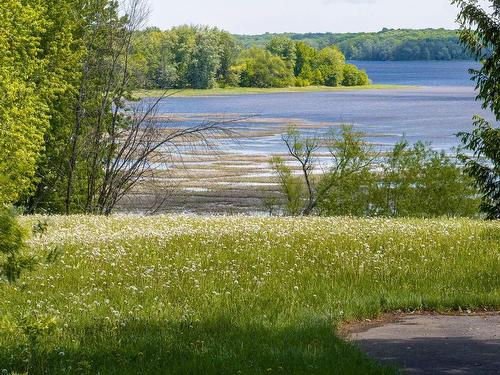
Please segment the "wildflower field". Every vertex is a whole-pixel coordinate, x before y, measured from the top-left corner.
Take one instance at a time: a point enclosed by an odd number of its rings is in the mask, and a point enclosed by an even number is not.
[[[375,317],[387,311],[500,309],[500,223],[455,219],[426,220],[400,219],[210,217],[166,216],[151,217],[119,216],[113,217],[72,216],[68,217],[24,217],[21,222],[28,229],[40,221],[48,223],[46,232],[32,237],[29,248],[41,261],[35,270],[25,273],[17,284],[0,283],[0,373],[95,374],[239,374],[259,373],[392,374],[394,369],[381,367],[367,358],[354,347],[337,337],[337,329],[342,322]]]

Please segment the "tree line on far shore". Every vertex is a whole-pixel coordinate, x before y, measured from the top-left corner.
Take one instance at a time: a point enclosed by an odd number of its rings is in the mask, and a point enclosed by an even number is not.
[[[257,87],[262,88],[300,86],[356,86],[369,84],[369,79],[365,71],[358,69],[355,65],[347,64],[344,54],[333,44],[317,50],[304,42],[298,42],[286,37],[273,37],[262,47],[242,49],[235,38],[227,32],[204,26],[180,26],[167,31],[152,28],[135,33],[133,40],[133,58],[141,73],[139,86],[148,89],[188,88],[205,89],[220,87]]]
[[[413,30],[407,29],[384,29],[380,32],[366,33],[308,33],[302,34],[296,33],[249,35],[234,35],[244,48],[250,48],[254,46],[264,47],[273,37],[287,37],[297,42],[304,42],[315,48],[320,49],[330,45],[336,45],[349,60],[363,60],[382,61],[399,60],[403,61],[416,60],[466,60],[473,59],[472,53],[464,48],[459,39],[459,34],[456,30],[434,29]]]

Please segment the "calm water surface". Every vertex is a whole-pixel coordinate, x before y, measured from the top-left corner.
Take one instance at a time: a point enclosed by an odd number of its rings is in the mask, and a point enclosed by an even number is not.
[[[315,131],[323,132],[333,126],[343,123],[353,124],[355,128],[368,134],[368,140],[384,145],[392,145],[404,136],[411,142],[422,141],[431,142],[435,148],[449,151],[458,145],[457,132],[470,129],[472,116],[478,113],[492,120],[491,112],[482,111],[480,103],[475,101],[474,84],[468,79],[467,68],[478,66],[473,62],[355,62],[362,68],[366,69],[374,83],[418,85],[422,87],[411,89],[375,90],[336,92],[287,93],[207,97],[170,98],[160,105],[160,112],[164,113],[205,118],[215,115],[221,115],[231,119],[240,116],[256,116],[251,124],[243,122],[233,125],[238,130],[261,130],[271,126],[282,126],[290,122],[313,125]],[[237,145],[227,145],[234,152],[265,154],[284,151],[279,134],[277,134],[243,140]]]
[[[422,86],[461,86],[474,87],[474,83],[470,78],[469,69],[476,69],[481,65],[473,61],[386,61],[382,62],[378,61],[349,61],[354,64],[363,69],[365,69],[374,83],[383,84],[417,85]]]

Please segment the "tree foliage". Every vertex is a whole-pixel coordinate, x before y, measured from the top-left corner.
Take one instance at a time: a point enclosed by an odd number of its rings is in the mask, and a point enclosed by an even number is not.
[[[363,139],[364,135],[354,131],[352,127],[346,125],[339,129],[331,131],[321,139],[305,137],[293,128],[284,139],[292,159],[298,162],[300,173],[294,174],[290,166],[285,164],[282,159],[273,159],[272,164],[277,176],[285,201],[285,213],[292,216],[317,214],[331,216],[339,215],[407,217],[473,216],[478,213],[477,193],[472,181],[454,159],[441,152],[433,150],[427,145],[420,143],[411,146],[405,141],[398,143],[388,155],[382,155]],[[331,157],[331,163],[319,167],[316,154],[320,144],[327,149]],[[323,170],[322,174],[313,174],[313,170]]]
[[[367,74],[353,66],[345,67],[345,57],[336,46],[328,46],[320,50],[315,49],[304,43],[298,42],[286,37],[276,37],[269,40],[263,48],[252,48],[241,50],[232,35],[217,29],[200,26],[181,26],[164,32],[154,28],[135,33],[133,39],[133,60],[138,67],[142,67],[140,84],[144,88],[190,88],[203,89],[223,86],[262,87],[266,88],[273,87],[321,85],[335,86],[342,85],[369,85]],[[348,79],[344,80],[343,75],[347,69]]]
[[[465,132],[459,133],[462,143],[462,153],[460,157],[465,166],[465,170],[474,180],[482,195],[481,209],[486,215],[488,219],[500,219],[500,128],[494,128],[489,122],[476,115],[474,122],[474,128],[472,132]]]
[[[180,26],[167,31],[161,31],[155,28],[148,29],[134,33],[133,42],[133,59],[138,67],[142,65],[143,88],[182,88],[187,87],[204,89],[234,84],[234,77],[231,68],[235,63],[238,56],[238,47],[233,37],[228,33],[215,28],[211,28],[203,26]]]
[[[351,64],[345,64],[343,68],[342,79],[342,86],[353,86],[368,85],[370,81],[367,74],[365,70],[360,70],[355,66]]]
[[[500,2],[497,0],[488,0],[488,8],[482,7],[477,0],[453,0],[460,8],[458,19],[461,25],[460,39],[467,49],[481,62],[482,66],[479,70],[471,70],[473,77],[477,84],[478,94],[478,99],[482,101],[484,108],[490,108],[498,120],[500,120]]]
[[[278,34],[267,34],[250,36],[244,35],[235,35],[236,39],[247,49],[254,46],[263,47],[274,37],[287,37],[295,41],[304,43],[316,49],[321,49],[335,44],[345,55],[348,60],[375,60],[379,61],[392,60],[463,60],[471,58],[471,54],[460,45],[459,36],[457,32],[453,30],[436,29],[410,30],[403,29],[399,30],[383,29],[382,31],[373,33],[344,33],[340,34],[326,33],[316,33],[298,34],[294,33]]]
[[[0,210],[0,280],[6,280],[11,283],[17,281],[24,270],[29,270],[35,265],[35,261],[33,257],[27,256],[23,253],[26,248],[25,241],[26,234],[24,230],[19,224],[16,218],[16,214],[15,210],[11,208],[7,209],[2,207]]]
[[[473,185],[473,181],[465,174],[462,168],[455,159],[441,152],[432,149],[430,145],[419,142],[411,146],[404,140],[395,145],[389,155],[383,162],[383,171],[377,176],[376,183],[370,190],[374,194],[372,212],[377,215],[410,217],[473,216],[478,213],[477,192]]]
[[[280,87],[286,87],[292,85],[292,73],[283,60],[279,57],[266,50],[254,48],[243,52],[238,66],[234,69],[240,77],[240,85],[243,87],[259,87],[263,88]]]
[[[317,68],[321,75],[322,79],[321,84],[328,86],[338,86],[342,84],[345,61],[345,57],[340,51],[337,47],[332,46],[322,49],[318,54],[316,64]]]
[[[486,6],[482,6],[477,0],[454,0],[453,3],[458,5],[460,10],[458,20],[461,24],[461,41],[474,55],[481,63],[482,67],[478,70],[470,70],[477,85],[478,94],[477,99],[482,101],[484,108],[490,108],[497,120],[500,120],[500,0],[489,0]],[[461,158],[465,165],[466,170],[475,181],[482,194],[482,201],[481,208],[489,219],[500,219],[500,130],[482,118],[477,116],[474,119],[474,128],[472,132],[464,132],[457,134],[461,138],[463,151]]]
[[[2,27],[0,34],[0,116],[0,194],[0,202],[9,203],[17,201],[22,195],[31,192],[35,181],[36,171],[44,145],[44,136],[52,124],[62,119],[56,115],[57,107],[61,105],[60,99],[72,88],[68,81],[75,73],[73,66],[75,53],[71,35],[71,29],[67,30],[64,15],[68,9],[67,2],[58,0],[25,2],[18,0],[7,0],[0,3],[0,23]]]
[[[206,142],[205,133],[223,130],[220,123],[205,123],[171,131],[158,126],[154,119],[155,109],[162,98],[150,105],[141,106],[133,102],[131,92],[151,79],[160,80],[154,85],[169,86],[172,82],[199,88],[212,87],[220,82],[229,85],[235,74],[231,68],[236,57],[236,46],[230,35],[216,29],[181,27],[168,34],[153,29],[140,33],[148,11],[143,0],[28,0],[8,0],[0,4],[0,89],[3,94],[0,98],[0,205],[14,203],[30,212],[79,212],[109,214],[120,200],[141,180],[158,181],[152,170],[154,164],[162,165],[180,142],[185,147],[192,142]]]
[[[297,61],[297,49],[296,45],[294,41],[288,38],[284,37],[277,37],[270,40],[266,45],[266,49],[274,55],[282,58],[286,65],[290,69],[294,69]]]

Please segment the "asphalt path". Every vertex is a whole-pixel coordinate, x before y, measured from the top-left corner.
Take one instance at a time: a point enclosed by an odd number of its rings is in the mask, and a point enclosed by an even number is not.
[[[420,315],[404,316],[370,324],[365,322],[348,327],[350,338],[370,356],[384,363],[392,365],[401,369],[403,374],[459,374],[500,375],[500,314],[488,314],[477,316],[462,316]]]

